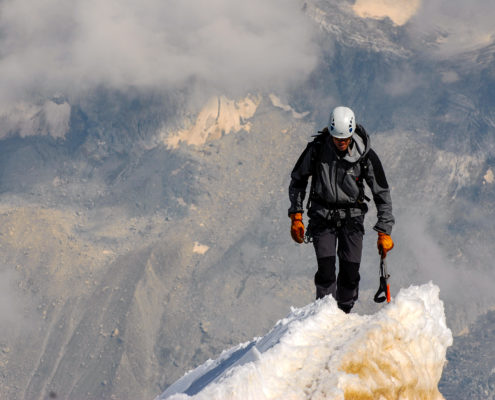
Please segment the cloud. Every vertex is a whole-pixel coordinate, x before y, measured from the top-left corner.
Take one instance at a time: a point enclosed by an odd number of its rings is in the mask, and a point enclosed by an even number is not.
[[[352,8],[359,17],[380,19],[389,17],[395,25],[405,25],[411,36],[421,46],[425,47],[425,41],[436,46],[433,47],[437,56],[448,57],[467,50],[492,43],[495,38],[495,31],[492,17],[495,12],[495,2],[488,0],[475,0],[471,2],[460,0],[376,0],[356,0]],[[426,47],[431,49],[431,45]]]
[[[470,243],[468,239],[455,250],[446,243],[456,238],[447,234],[449,228],[445,221],[449,216],[440,208],[434,211],[436,221],[432,224],[432,217],[413,210],[415,205],[411,204],[406,208],[410,211],[401,212],[396,215],[401,224],[397,226],[393,235],[396,244],[389,268],[392,275],[392,284],[394,288],[398,286],[406,287],[407,285],[432,281],[441,288],[441,296],[446,302],[449,327],[456,332],[460,332],[480,314],[486,312],[494,303],[495,298],[492,283],[495,276],[490,266],[493,259],[493,251],[483,243]],[[489,232],[486,227],[479,226],[480,232]],[[472,232],[469,236],[476,236]]]
[[[237,95],[262,88],[277,90],[305,78],[317,63],[317,49],[313,44],[311,23],[302,11],[300,2],[279,0],[267,1],[214,0],[206,2],[195,0],[172,1],[146,0],[140,2],[111,0],[103,2],[95,0],[77,0],[70,2],[62,0],[18,0],[0,2],[0,74],[2,78],[0,97],[4,104],[13,100],[44,98],[59,93],[76,97],[96,87],[103,86],[124,90],[129,87],[168,89],[180,88],[194,82],[228,95]]]
[[[435,52],[437,56],[448,57],[473,48],[487,45],[493,42],[495,38],[495,30],[493,22],[493,16],[495,12],[495,2],[488,0],[475,0],[471,2],[466,2],[462,0],[435,0],[431,1],[423,1],[418,13],[410,20],[409,31],[414,38],[432,40],[436,43]]]
[[[421,75],[409,67],[406,66],[398,70],[393,71],[389,77],[388,76],[389,80],[385,84],[384,88],[386,93],[392,96],[402,96],[410,94],[414,90],[421,85],[424,80]]]

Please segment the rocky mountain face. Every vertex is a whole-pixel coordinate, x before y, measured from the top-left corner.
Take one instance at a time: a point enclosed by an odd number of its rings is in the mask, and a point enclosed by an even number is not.
[[[225,349],[259,335],[288,313],[290,306],[302,306],[314,300],[313,276],[316,265],[312,248],[291,243],[289,234],[287,190],[291,168],[311,137],[326,124],[330,109],[337,104],[350,105],[370,134],[372,145],[382,159],[392,191],[397,224],[393,234],[396,246],[389,258],[392,290],[431,280],[440,286],[449,326],[458,335],[495,304],[493,262],[495,181],[494,44],[444,59],[425,55],[423,48],[435,48],[435,39],[426,38],[422,46],[410,39],[405,29],[389,21],[358,18],[347,3],[314,1],[305,3],[305,12],[314,23],[321,52],[319,63],[308,80],[282,95],[257,91],[236,99],[219,95],[195,109],[185,109],[187,90],[170,93],[126,93],[101,88],[76,102],[60,97],[48,99],[26,124],[3,126],[12,132],[0,145],[0,397],[12,399],[79,398],[153,398],[188,370]],[[355,312],[372,312],[378,307],[371,301],[378,284],[378,260],[372,228],[375,218],[373,206],[367,218],[360,298]],[[463,369],[464,352],[452,353],[444,387],[461,398],[481,385],[471,368]],[[482,334],[475,341],[484,347]]]

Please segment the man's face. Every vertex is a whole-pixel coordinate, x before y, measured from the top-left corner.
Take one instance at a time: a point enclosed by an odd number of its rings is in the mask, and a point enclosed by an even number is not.
[[[332,136],[333,142],[339,151],[346,151],[351,141],[351,137],[350,137],[346,139],[340,139],[333,137]]]

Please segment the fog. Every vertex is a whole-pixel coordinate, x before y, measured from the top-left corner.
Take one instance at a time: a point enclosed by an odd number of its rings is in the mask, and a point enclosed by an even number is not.
[[[428,37],[435,37],[438,45],[432,48],[423,49],[436,57],[444,58],[454,56],[464,51],[490,44],[494,39],[495,30],[492,17],[495,12],[495,2],[487,0],[478,0],[471,2],[459,0],[450,1],[446,0],[437,0],[433,1],[423,1],[417,13],[411,20],[408,28],[412,38],[417,41],[418,46],[424,45],[423,40]]]
[[[302,2],[277,0],[270,1],[254,0],[248,4],[241,1],[218,0],[207,2],[192,0],[178,2],[153,0],[137,3],[129,1],[116,2],[44,0],[33,3],[27,0],[3,1],[0,6],[0,46],[1,50],[0,67],[1,80],[0,95],[2,110],[11,101],[28,99],[34,101],[60,93],[77,97],[99,86],[111,87],[124,90],[130,87],[173,89],[194,83],[200,85],[203,90],[229,95],[240,95],[258,90],[283,90],[293,87],[308,77],[318,61],[319,50],[314,39],[313,23],[304,15]],[[495,11],[495,3],[485,0],[472,2],[436,0],[422,3],[406,24],[406,28],[413,40],[420,41],[429,35],[438,35],[438,46],[436,54],[451,55],[477,45],[487,44],[493,37],[492,15]],[[369,9],[380,8],[382,14],[386,15],[387,4],[382,1],[363,2]],[[390,15],[398,10],[394,7],[390,7]]]
[[[44,0],[34,3],[27,0],[1,2],[0,9],[1,50],[0,71],[2,77],[0,95],[4,108],[6,102],[54,95],[61,92],[67,96],[77,97],[99,86],[122,89],[133,87],[145,89],[175,89],[194,82],[201,85],[204,90],[215,90],[224,94],[236,94],[268,87],[275,89],[285,88],[306,77],[317,61],[317,49],[312,43],[312,30],[310,21],[303,15],[300,2],[270,1],[254,0],[248,4],[241,1],[220,0],[205,2],[189,0],[180,2],[151,0],[138,3],[130,1],[118,2]]]
[[[30,130],[30,125],[22,121],[32,120],[45,105],[46,100],[57,96],[74,105],[87,98],[97,89],[102,87],[129,93],[132,98],[151,92],[166,93],[187,92],[185,104],[197,110],[213,95],[224,95],[236,98],[259,92],[283,94],[300,87],[317,67],[321,53],[329,50],[329,44],[316,40],[316,25],[304,12],[304,2],[276,0],[268,2],[257,0],[247,3],[240,1],[218,0],[207,2],[192,0],[178,2],[153,0],[137,3],[129,1],[116,2],[44,0],[33,3],[27,0],[15,0],[0,3],[0,125],[0,138],[18,130]],[[418,51],[439,57],[449,57],[474,47],[488,44],[494,33],[491,17],[495,7],[492,2],[480,0],[468,4],[458,0],[453,3],[442,0],[419,2],[410,7],[401,7],[378,0],[359,2],[365,11],[355,11],[362,17],[374,14],[369,10],[379,10],[377,18],[383,18],[388,14],[393,20],[398,11],[407,10],[400,18],[401,29],[408,34]],[[393,96],[406,94],[420,84],[421,76],[411,67],[407,72],[407,83],[401,70],[384,89]],[[423,46],[427,38],[435,46]],[[37,130],[46,135],[46,128]]]

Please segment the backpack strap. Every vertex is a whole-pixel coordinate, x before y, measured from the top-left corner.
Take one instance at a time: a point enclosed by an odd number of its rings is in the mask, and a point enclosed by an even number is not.
[[[356,179],[356,181],[360,191],[357,202],[362,205],[365,201],[369,201],[371,200],[365,193],[364,180],[365,176],[367,176],[369,168],[368,163],[368,154],[366,153],[364,157],[363,157],[359,160],[360,168],[360,174]]]
[[[318,163],[321,158],[322,153],[323,149],[323,143],[325,139],[329,134],[329,130],[326,126],[324,129],[320,131],[319,130],[317,135],[313,135],[314,141],[313,139],[312,145],[316,147],[312,154],[311,163],[313,167]],[[311,202],[314,196],[313,190],[313,186],[311,183],[311,188],[306,205],[306,209],[309,210],[311,206]]]
[[[312,144],[316,146],[316,150],[317,151],[313,152],[312,165],[316,165],[314,163],[319,161],[321,159],[322,149],[323,151],[323,146],[322,146],[325,139],[329,134],[329,130],[326,126],[323,130],[319,131],[317,135],[313,135],[314,139]]]

